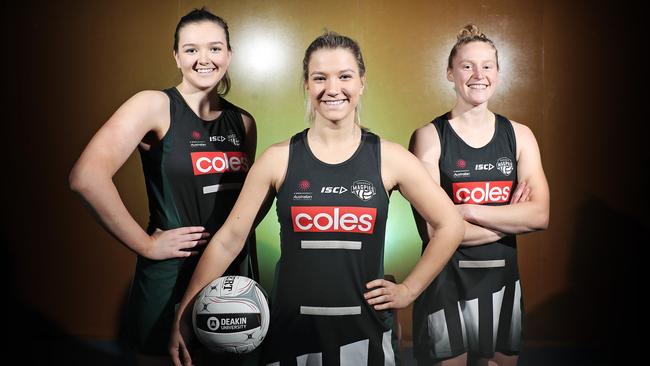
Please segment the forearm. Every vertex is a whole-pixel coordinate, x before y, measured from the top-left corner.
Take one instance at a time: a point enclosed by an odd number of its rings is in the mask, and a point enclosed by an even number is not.
[[[420,259],[416,264],[414,268],[403,282],[408,288],[414,299],[426,289],[431,282],[440,272],[449,260],[463,237],[463,229],[462,222],[458,220],[460,222],[451,224],[445,227],[440,227],[435,229]]]
[[[79,194],[99,223],[113,236],[119,241],[133,251],[141,255],[146,256],[151,238],[135,220],[128,211],[123,203],[115,186],[110,178],[100,179],[91,179],[87,178],[71,177],[70,185],[72,190]],[[88,176],[93,176],[93,173],[87,173]]]
[[[548,209],[545,205],[532,201],[500,206],[466,205],[461,211],[463,218],[470,223],[503,233],[508,234],[520,234],[538,230],[546,229],[548,225]]]
[[[244,238],[242,239],[242,245],[235,247],[228,247],[223,245],[224,240],[223,235],[219,236],[218,233],[210,242],[201,257],[193,273],[192,277],[180,302],[176,316],[176,320],[180,321],[182,317],[189,315],[188,310],[192,304],[197,294],[212,281],[223,275],[223,274],[237,256],[243,247]]]
[[[460,246],[475,246],[494,242],[500,239],[506,235],[498,231],[479,226],[471,223],[467,221],[464,221],[465,233],[462,241]]]

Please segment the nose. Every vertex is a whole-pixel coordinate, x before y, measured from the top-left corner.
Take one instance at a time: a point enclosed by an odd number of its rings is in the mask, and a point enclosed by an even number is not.
[[[480,68],[475,68],[472,76],[477,79],[482,79],[484,74],[482,69]]]
[[[199,51],[198,63],[201,64],[205,64],[209,63],[208,53],[207,50],[203,50]]]
[[[327,82],[326,83],[326,93],[329,95],[334,96],[338,94],[339,92],[338,78],[328,78]]]

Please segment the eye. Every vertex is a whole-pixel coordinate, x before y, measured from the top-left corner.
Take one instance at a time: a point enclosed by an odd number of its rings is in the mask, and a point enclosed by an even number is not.
[[[352,76],[353,75],[345,73],[347,74],[342,74],[340,77],[341,80],[347,80],[352,79]]]
[[[223,49],[220,47],[212,47],[211,49],[210,47],[210,51],[214,53],[220,52]]]
[[[312,80],[317,82],[326,80],[324,76],[317,75],[312,77]]]
[[[494,67],[491,65],[485,65],[483,68],[486,70],[490,70]]]
[[[472,68],[472,66],[468,64],[465,64],[460,67],[464,70],[471,70]]]
[[[185,53],[192,54],[197,52],[198,51],[194,48],[187,48],[186,50],[185,48]]]

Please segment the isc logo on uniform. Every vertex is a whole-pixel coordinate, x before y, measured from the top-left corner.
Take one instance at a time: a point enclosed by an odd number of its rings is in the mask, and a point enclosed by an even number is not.
[[[490,163],[482,163],[480,164],[476,164],[475,166],[475,170],[480,171],[489,171],[493,169],[494,167],[494,165]]]
[[[330,194],[342,194],[348,191],[348,189],[342,186],[332,187],[330,186],[326,186],[328,187],[322,187],[321,189],[321,193]]]
[[[246,172],[249,168],[249,163],[246,153],[236,151],[234,152],[197,152],[191,153],[194,175],[212,174],[230,172]]]
[[[454,203],[462,204],[464,203],[475,204],[498,203],[503,203],[508,202],[512,185],[512,181],[489,181],[487,182],[467,182],[453,183],[452,186]]]
[[[349,232],[369,234],[373,233],[376,214],[376,208],[368,207],[344,207],[322,206],[292,206],[291,210],[294,232]]]

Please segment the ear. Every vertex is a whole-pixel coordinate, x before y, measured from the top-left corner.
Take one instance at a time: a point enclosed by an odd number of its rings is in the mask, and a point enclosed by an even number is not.
[[[361,87],[359,95],[362,95],[365,87],[366,79],[365,75],[363,75],[363,77],[362,75],[360,79],[361,81]]]
[[[448,68],[447,71],[447,80],[451,82],[454,82],[453,71],[451,68]]]
[[[180,60],[178,54],[175,50],[172,50],[173,58],[175,59],[177,66],[177,68],[181,69]]]
[[[226,68],[227,70],[232,59],[232,51],[230,50],[228,50],[227,55]]]

